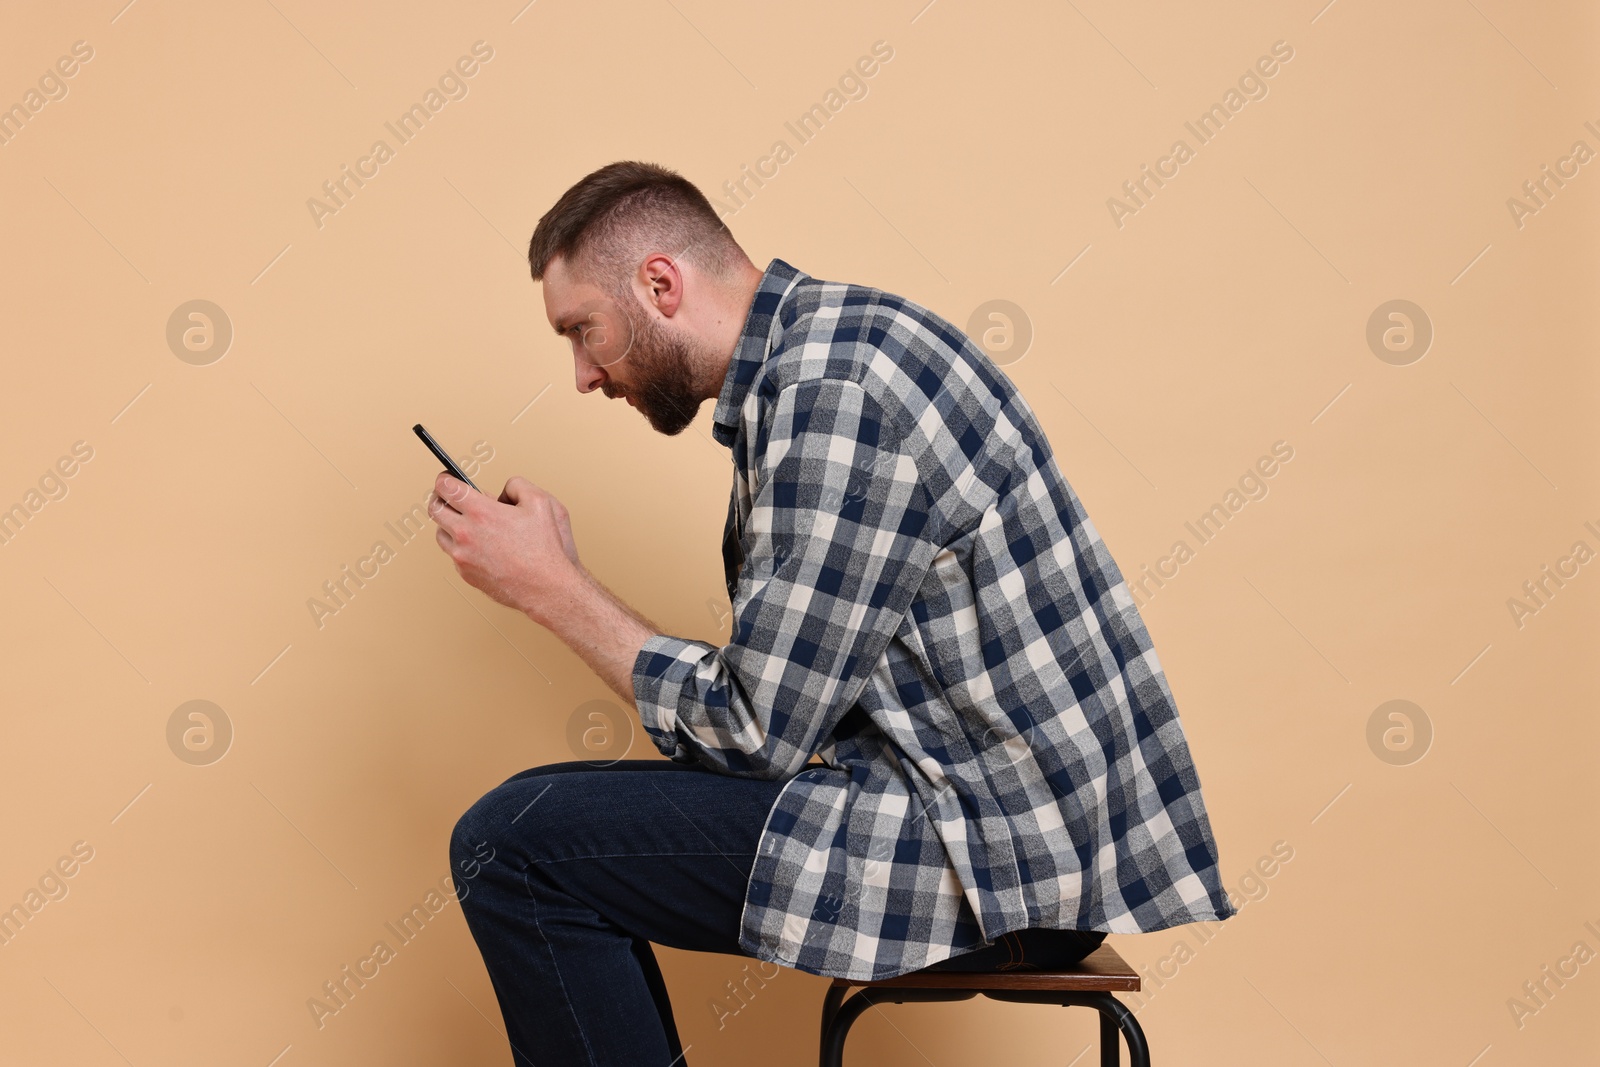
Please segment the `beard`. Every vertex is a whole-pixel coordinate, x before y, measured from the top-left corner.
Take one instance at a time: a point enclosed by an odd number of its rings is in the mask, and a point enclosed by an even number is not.
[[[623,303],[632,334],[632,343],[628,359],[637,371],[638,383],[629,390],[638,409],[657,432],[669,436],[678,435],[696,419],[703,397],[695,375],[697,351],[688,339],[676,335],[647,317],[643,311]]]

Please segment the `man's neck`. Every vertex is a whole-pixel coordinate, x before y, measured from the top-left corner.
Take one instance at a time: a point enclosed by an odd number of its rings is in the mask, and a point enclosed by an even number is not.
[[[714,354],[707,367],[702,399],[718,399],[732,361],[737,352],[743,331],[765,272],[747,260],[734,282],[724,290],[725,296],[718,301],[716,314],[707,339],[708,351]]]

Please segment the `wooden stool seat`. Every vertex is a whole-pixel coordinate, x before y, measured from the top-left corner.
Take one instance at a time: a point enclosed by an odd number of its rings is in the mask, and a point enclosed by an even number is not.
[[[875,988],[947,988],[1100,991],[1140,991],[1142,979],[1109,943],[1103,943],[1068,971],[1014,971],[970,972],[922,970],[879,981],[868,981],[837,978],[832,980],[835,987],[861,986]]]
[[[1111,994],[1115,992],[1138,992],[1141,988],[1141,977],[1110,945],[1105,942],[1071,969],[1063,971],[998,971],[970,972],[922,970],[879,981],[833,978],[822,1011],[821,1067],[842,1067],[844,1045],[851,1025],[867,1010],[877,1004],[971,999],[979,994],[1002,1001],[1092,1007],[1100,1013],[1101,1067],[1117,1067],[1120,1063],[1120,1036],[1127,1038],[1132,1067],[1149,1067],[1149,1054],[1143,1032],[1131,1011]],[[845,1000],[853,986],[858,990]]]

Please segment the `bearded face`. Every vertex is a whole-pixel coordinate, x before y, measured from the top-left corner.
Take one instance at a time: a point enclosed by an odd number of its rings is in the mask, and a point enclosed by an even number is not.
[[[694,375],[696,351],[691,340],[652,320],[630,299],[620,304],[629,331],[631,343],[624,358],[631,373],[631,381],[617,388],[607,385],[607,396],[626,395],[657,432],[671,437],[680,433],[696,418],[703,394]]]

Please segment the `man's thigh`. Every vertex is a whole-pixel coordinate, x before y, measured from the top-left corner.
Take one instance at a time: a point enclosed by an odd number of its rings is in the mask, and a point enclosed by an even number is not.
[[[745,894],[766,819],[784,783],[736,778],[691,765],[659,760],[625,760],[604,767],[574,761],[535,768],[516,775],[480,799],[461,819],[452,841],[452,862],[464,896],[477,892],[524,894],[555,891],[585,904],[604,922],[629,935],[676,948],[742,954],[737,939]],[[498,865],[492,880],[468,876]]]

